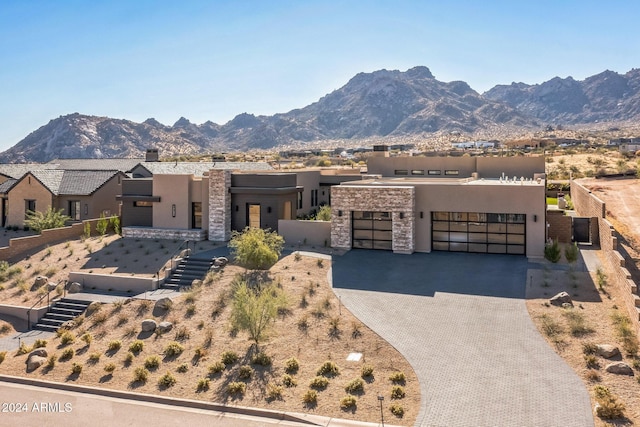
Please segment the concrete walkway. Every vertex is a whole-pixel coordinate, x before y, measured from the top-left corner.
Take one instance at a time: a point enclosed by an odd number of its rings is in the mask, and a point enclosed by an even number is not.
[[[488,426],[545,426],[582,427],[594,425],[588,393],[581,380],[549,346],[539,334],[527,312],[524,299],[528,264],[526,257],[444,253],[398,255],[381,251],[353,250],[342,256],[334,256],[332,279],[335,292],[349,310],[398,349],[409,361],[418,375],[422,392],[421,408],[416,425],[449,427]]]

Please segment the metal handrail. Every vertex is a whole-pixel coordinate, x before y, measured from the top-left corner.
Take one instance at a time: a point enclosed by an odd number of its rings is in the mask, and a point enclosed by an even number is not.
[[[31,312],[34,308],[40,304],[45,297],[47,298],[47,307],[50,308],[51,306],[50,293],[57,288],[57,286],[62,282],[67,280],[63,279],[62,279],[56,284],[56,288],[49,290],[48,291],[46,295],[42,295],[27,311],[28,329],[31,330],[32,324],[31,326],[30,316]]]
[[[170,258],[171,263],[170,266],[169,271],[173,271],[173,261],[179,257],[180,252],[184,249],[189,249],[190,240],[184,240],[174,251]],[[161,272],[163,272],[164,276],[164,280],[166,281],[168,277],[168,274],[166,266],[161,267],[155,274],[156,279],[159,281]],[[195,241],[194,243],[194,249],[195,247]]]

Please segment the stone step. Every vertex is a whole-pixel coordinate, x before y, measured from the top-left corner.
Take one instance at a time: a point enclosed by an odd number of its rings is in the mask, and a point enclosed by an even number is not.
[[[32,328],[34,329],[44,331],[52,332],[56,332],[59,328],[60,327],[49,325],[44,324],[40,323],[38,323]]]

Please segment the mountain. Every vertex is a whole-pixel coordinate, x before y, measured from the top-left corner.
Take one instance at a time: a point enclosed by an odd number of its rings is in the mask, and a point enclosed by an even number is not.
[[[514,83],[510,85],[498,85],[483,94],[486,99],[506,104],[522,113],[550,123],[567,124],[636,120],[640,117],[640,69],[634,69],[622,75],[608,70],[580,81],[576,81],[572,77],[562,78],[556,77],[544,83],[533,85]]]
[[[640,70],[634,69],[623,75],[608,70],[579,82],[570,77],[553,79],[537,85],[518,83],[497,86],[481,95],[463,81],[439,82],[427,67],[419,66],[406,71],[386,70],[357,74],[343,86],[306,107],[271,116],[257,116],[242,112],[223,126],[209,121],[198,125],[182,117],[172,125],[165,125],[152,118],[140,123],[119,119],[72,114],[52,120],[0,155],[0,162],[43,162],[59,158],[141,157],[149,146],[158,148],[163,156],[204,153],[218,151],[238,151],[256,148],[269,148],[289,144],[302,144],[332,139],[348,140],[375,137],[415,136],[452,132],[472,133],[492,129],[534,129],[549,123],[567,124],[636,119],[640,117]]]

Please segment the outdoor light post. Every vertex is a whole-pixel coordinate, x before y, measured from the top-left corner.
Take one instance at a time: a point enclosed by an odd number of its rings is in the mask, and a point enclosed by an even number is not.
[[[382,427],[384,427],[384,421],[383,410],[383,406],[384,396],[380,395],[378,395],[378,401],[380,402],[380,406],[381,418]]]

